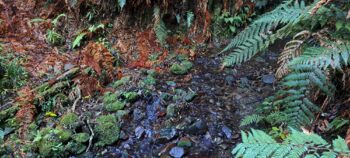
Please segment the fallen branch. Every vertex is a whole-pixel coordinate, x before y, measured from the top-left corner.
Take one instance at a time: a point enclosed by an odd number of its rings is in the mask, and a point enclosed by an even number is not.
[[[76,91],[78,96],[74,102],[72,108],[72,112],[76,111],[75,110],[76,105],[81,98],[82,98],[81,95],[81,91],[79,87],[79,85],[76,86]]]
[[[94,135],[93,129],[91,127],[89,119],[87,119],[87,124],[89,129],[91,133],[89,140],[89,144],[86,150],[87,153],[90,149],[92,144],[92,142]]]

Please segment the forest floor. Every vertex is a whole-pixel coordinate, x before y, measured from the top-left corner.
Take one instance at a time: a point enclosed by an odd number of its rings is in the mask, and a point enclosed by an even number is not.
[[[239,66],[233,69],[221,69],[221,58],[214,55],[219,51],[216,48],[211,50],[204,50],[193,59],[194,67],[185,75],[175,75],[168,71],[163,72],[156,75],[156,85],[152,91],[152,95],[148,97],[143,97],[134,103],[125,108],[130,113],[123,118],[120,124],[122,131],[126,136],[115,145],[108,147],[101,152],[103,156],[132,157],[153,157],[155,156],[166,157],[170,155],[174,157],[179,156],[204,158],[207,157],[232,157],[231,152],[233,146],[240,141],[240,129],[239,124],[241,119],[245,116],[254,112],[255,107],[274,92],[274,84],[275,80],[272,73],[275,66],[268,63],[276,63],[277,55],[274,51],[268,51],[243,66]],[[123,73],[142,77],[142,71],[138,69],[128,69]],[[128,89],[137,89],[137,82],[134,82],[124,88]],[[190,92],[195,92],[197,95],[193,99],[185,100],[190,97]],[[164,94],[171,96],[177,99],[165,99]],[[179,145],[180,141],[186,145]],[[133,81],[140,80],[134,78]]]
[[[222,69],[222,57],[218,54],[220,47],[210,43],[203,43],[200,37],[191,39],[183,34],[170,36],[167,40],[169,45],[166,49],[158,43],[153,30],[120,26],[118,19],[105,22],[105,28],[97,29],[96,33],[87,33],[87,25],[81,28],[71,19],[58,21],[57,27],[52,25],[54,9],[50,7],[33,12],[35,4],[31,5],[17,0],[16,3],[0,3],[0,7],[4,10],[0,15],[3,20],[0,24],[0,41],[2,45],[1,57],[11,56],[10,61],[18,60],[28,73],[26,85],[1,97],[0,106],[0,154],[18,156],[66,157],[74,155],[80,157],[196,157],[200,158],[211,157],[232,157],[231,151],[235,144],[240,142],[240,120],[245,116],[254,112],[256,106],[275,91],[274,64],[283,45],[277,44],[244,65]],[[47,42],[47,32],[50,28],[62,34],[64,41],[56,46]],[[79,32],[88,34],[82,39],[80,48],[72,48],[72,42]],[[88,139],[77,139],[77,134],[87,135]],[[32,22],[39,17],[44,19],[38,22]],[[107,28],[107,23],[113,26]],[[63,140],[62,132],[66,134]],[[58,2],[55,7],[60,8]]]

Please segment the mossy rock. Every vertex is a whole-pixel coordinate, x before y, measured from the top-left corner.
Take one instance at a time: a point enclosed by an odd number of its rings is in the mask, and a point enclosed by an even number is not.
[[[48,140],[41,143],[41,145],[39,147],[39,152],[42,157],[56,157],[54,158],[63,157],[65,154],[63,144],[61,142],[49,141]]]
[[[13,106],[5,110],[0,111],[0,122],[2,122],[6,120],[6,119],[14,116],[15,114],[19,109],[19,107],[17,106]]]
[[[126,84],[130,81],[131,77],[129,76],[125,76],[123,77],[119,80],[115,81],[112,86],[114,88],[118,88],[118,87]]]
[[[138,99],[139,95],[135,92],[127,92],[123,94],[123,95],[127,102],[134,102]]]
[[[150,75],[149,75],[142,81],[147,85],[155,85],[156,83],[156,81],[154,77]]]
[[[119,137],[120,129],[115,116],[113,115],[104,115],[102,116],[101,116],[96,119],[96,123],[95,130],[97,134],[98,140],[99,141],[95,144],[98,146],[102,146],[109,145],[117,141]]]
[[[115,112],[119,110],[122,110],[124,108],[125,104],[126,103],[116,100],[118,101],[116,101],[112,103],[104,104],[104,107],[106,111],[111,112]]]
[[[72,135],[72,132],[68,130],[60,129],[55,129],[55,133],[62,142],[66,142],[69,141]]]
[[[193,66],[193,64],[189,61],[183,61],[179,64],[173,64],[170,68],[171,73],[175,74],[176,75],[183,75],[188,73],[189,71]]]
[[[66,150],[73,154],[79,154],[83,153],[86,149],[86,146],[84,144],[77,142],[70,142],[65,146],[65,150]]]
[[[68,128],[76,128],[78,126],[79,118],[75,113],[70,113],[72,112],[68,113],[62,116],[60,122],[62,125]]]
[[[109,92],[105,93],[103,97],[103,101],[105,104],[109,104],[114,102],[117,101],[117,94]]]
[[[76,133],[78,134],[74,134],[72,137],[74,141],[75,139],[75,141],[80,143],[84,143],[88,141],[90,137],[89,134],[85,133]]]

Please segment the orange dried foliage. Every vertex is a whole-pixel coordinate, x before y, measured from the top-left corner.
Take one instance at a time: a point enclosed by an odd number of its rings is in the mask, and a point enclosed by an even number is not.
[[[103,44],[101,44],[94,42],[89,42],[87,46],[82,50],[79,53],[79,60],[80,58],[78,65],[80,65],[84,68],[86,66],[93,68],[93,69],[98,75],[102,75],[102,70],[106,70],[108,77],[113,78],[114,67],[113,65],[114,59],[113,57],[106,47],[105,48]]]
[[[77,77],[73,80],[73,81],[78,85],[82,93],[82,96],[93,96],[93,94],[97,91],[102,92],[104,91],[102,87],[101,86],[100,82],[95,78],[88,75],[81,75]]]
[[[31,89],[29,89],[31,88],[27,86],[23,88],[18,92],[19,96],[16,99],[16,103],[18,103],[20,108],[18,112],[17,110],[16,117],[16,119],[19,121],[21,126],[20,131],[20,136],[22,137],[26,136],[23,134],[25,134],[27,127],[33,120],[35,113],[36,109],[34,105],[33,104],[35,96],[35,95]]]
[[[138,67],[151,68],[153,64],[153,62],[149,60],[149,56],[154,52],[160,52],[161,50],[159,43],[155,42],[157,41],[156,36],[153,30],[151,29],[146,30],[146,31],[138,33],[137,38],[137,49],[139,54],[138,58],[129,65],[131,67]]]
[[[235,4],[235,10],[240,10],[240,9],[243,5],[244,4],[243,0],[237,0]]]

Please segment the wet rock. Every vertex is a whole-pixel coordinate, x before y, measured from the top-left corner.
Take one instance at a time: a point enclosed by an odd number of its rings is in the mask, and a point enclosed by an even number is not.
[[[228,127],[225,125],[222,127],[222,132],[225,134],[226,138],[231,139],[232,137],[232,130]]]
[[[185,154],[185,150],[181,147],[174,147],[170,150],[169,154],[173,157],[176,158],[180,158]]]
[[[207,122],[202,121],[204,120],[199,119],[198,120],[189,126],[190,127],[185,128],[185,130],[187,133],[196,135],[205,134],[208,129],[208,127],[206,123]]]
[[[175,116],[175,109],[176,105],[174,104],[170,104],[169,106],[168,104],[166,111],[167,111],[167,115],[168,117],[172,117]]]
[[[139,138],[143,137],[144,133],[145,135],[145,130],[142,126],[138,126],[135,130],[135,135],[137,139],[141,139]]]
[[[184,98],[186,102],[190,102],[194,100],[193,99],[197,96],[197,93],[195,92],[188,92],[185,97],[186,98]]]
[[[133,118],[135,122],[138,122],[142,120],[145,115],[140,109],[135,109],[133,112]]]
[[[177,136],[177,132],[175,128],[164,128],[166,129],[162,129],[156,133],[156,136],[157,138],[155,142],[158,144],[163,144],[168,142],[173,139]]]
[[[270,74],[268,75],[263,75],[262,78],[263,83],[268,84],[273,84],[275,81],[275,76]]]

